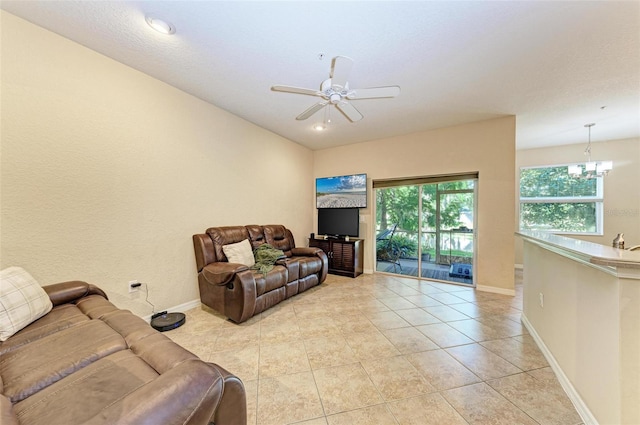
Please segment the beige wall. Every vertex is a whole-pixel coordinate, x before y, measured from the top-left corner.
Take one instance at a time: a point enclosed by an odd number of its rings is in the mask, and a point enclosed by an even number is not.
[[[596,143],[592,143],[592,159],[597,160],[612,160],[614,169],[604,179],[604,215],[603,219],[604,231],[603,236],[585,236],[571,235],[569,236],[604,245],[611,245],[614,238],[618,233],[624,233],[627,248],[633,245],[640,245],[640,139],[625,139]],[[574,144],[554,147],[516,151],[516,174],[521,167],[574,163],[585,160],[583,153],[586,144]],[[522,241],[516,237],[516,264],[522,264]],[[519,203],[516,195],[516,216],[515,229],[518,231]],[[518,194],[518,180],[516,179],[516,194]]]
[[[515,117],[510,117],[314,152],[271,133],[148,76],[2,11],[2,85],[0,267],[19,265],[29,270],[43,285],[67,279],[84,279],[102,286],[116,303],[142,315],[151,313],[143,298],[127,294],[127,281],[134,279],[149,283],[151,300],[160,310],[198,299],[191,235],[209,226],[257,223],[283,223],[292,229],[299,245],[305,245],[308,234],[316,229],[313,177],[363,172],[371,179],[479,171],[478,259],[477,284],[509,292],[513,287],[513,231],[502,224],[515,221],[513,210],[515,177]],[[361,237],[366,239],[365,269],[373,270],[373,207],[362,210]]]
[[[522,320],[539,346],[586,424],[640,424],[640,338],[640,268],[640,252],[625,253],[625,258],[618,261],[616,249],[602,250],[599,245],[591,246],[575,244],[558,239],[538,239],[534,236],[524,240],[523,307]],[[603,266],[591,264],[592,257],[599,257]]]
[[[515,117],[507,117],[448,128],[322,150],[314,152],[314,175],[318,177],[366,172],[368,176],[369,198],[368,202],[369,208],[361,210],[360,237],[365,239],[365,270],[372,270],[375,256],[374,248],[375,232],[374,201],[371,180],[415,176],[424,176],[479,171],[478,197],[477,284],[480,288],[508,292],[514,289],[514,231],[506,224],[514,221],[515,149]],[[364,121],[356,125],[367,125]]]
[[[149,283],[151,300],[160,310],[198,299],[196,272],[191,236],[211,226],[220,225],[283,223],[292,229],[301,246],[313,228],[313,152],[86,48],[1,11],[2,41],[1,217],[0,267],[15,265],[27,268],[42,285],[70,279],[86,280],[100,285],[116,303],[144,316],[152,312],[141,296],[130,298],[126,283],[134,278]]]

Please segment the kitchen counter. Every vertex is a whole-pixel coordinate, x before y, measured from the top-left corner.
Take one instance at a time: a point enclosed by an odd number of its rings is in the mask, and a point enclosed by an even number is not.
[[[640,424],[640,310],[640,251],[628,251],[562,236],[539,232],[520,232],[516,234],[523,239],[523,308],[522,321],[545,355],[554,371],[586,424]]]

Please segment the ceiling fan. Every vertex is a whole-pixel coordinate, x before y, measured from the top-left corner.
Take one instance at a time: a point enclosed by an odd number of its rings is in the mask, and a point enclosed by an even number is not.
[[[336,56],[332,61],[332,69],[330,74],[330,78],[322,82],[319,90],[280,85],[271,86],[272,91],[277,91],[315,96],[323,98],[319,102],[313,105],[296,117],[297,120],[305,120],[323,108],[328,105],[333,105],[341,112],[352,122],[360,121],[364,116],[349,102],[354,100],[367,99],[396,97],[400,92],[400,86],[391,86],[356,89],[349,88],[348,78],[353,65],[353,59],[343,56]]]

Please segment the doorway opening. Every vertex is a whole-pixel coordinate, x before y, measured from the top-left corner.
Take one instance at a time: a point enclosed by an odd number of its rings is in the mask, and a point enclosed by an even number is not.
[[[475,286],[475,262],[477,173],[469,175],[443,176],[393,180],[373,181],[376,200],[376,271],[466,285]]]

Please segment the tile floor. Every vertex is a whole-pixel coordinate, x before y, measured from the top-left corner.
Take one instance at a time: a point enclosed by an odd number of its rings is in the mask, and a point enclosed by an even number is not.
[[[516,270],[517,294],[513,297],[478,291],[465,287],[379,274],[363,275],[355,279],[329,275],[325,283],[280,304],[240,325],[233,324],[204,306],[187,312],[186,325],[165,334],[205,360],[219,364],[241,378],[246,387],[249,425],[295,424],[304,425],[362,425],[533,424],[573,425],[583,423],[535,343],[520,321],[522,298],[520,287],[521,277]]]

